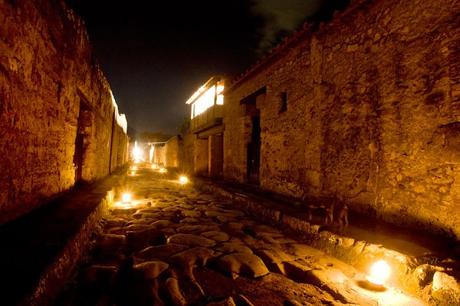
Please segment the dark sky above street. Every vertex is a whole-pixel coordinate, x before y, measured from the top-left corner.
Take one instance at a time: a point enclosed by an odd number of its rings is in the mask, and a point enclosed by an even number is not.
[[[289,34],[297,28],[309,17],[323,15],[333,7],[347,0],[237,0],[215,1],[208,0],[186,1],[158,1],[68,0],[68,2],[85,21],[88,29],[89,35],[98,59],[111,85],[113,92],[121,111],[127,115],[128,125],[138,131],[163,132],[175,134],[188,113],[185,102],[194,91],[212,75],[221,74],[232,76],[240,73],[271,47],[281,37]]]

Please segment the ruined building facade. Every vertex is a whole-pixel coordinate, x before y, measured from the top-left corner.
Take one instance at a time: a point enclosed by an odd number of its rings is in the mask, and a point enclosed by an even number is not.
[[[107,175],[125,163],[127,151],[126,118],[119,113],[108,82],[96,63],[83,22],[60,0],[39,0],[35,1],[0,1],[0,179],[0,223],[10,220],[31,210],[52,197],[69,189],[80,181],[94,181]]]
[[[312,199],[333,196],[343,196],[352,210],[373,215],[396,224],[434,229],[460,239],[460,115],[460,0],[423,1],[419,0],[352,1],[348,9],[335,15],[332,21],[318,26],[306,26],[241,76],[225,91],[224,124],[224,179],[258,184],[261,188],[294,197],[299,197],[304,193]]]
[[[183,157],[184,161],[182,167],[185,171],[200,175],[216,178],[222,177],[223,173],[223,120],[224,98],[223,92],[225,87],[225,78],[220,76],[214,76],[201,86],[188,100],[186,104],[190,105],[191,117],[189,133],[184,136],[183,144],[184,150]]]

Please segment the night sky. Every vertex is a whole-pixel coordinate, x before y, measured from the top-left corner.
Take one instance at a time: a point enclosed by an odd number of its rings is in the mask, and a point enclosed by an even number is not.
[[[206,0],[190,1],[156,1],[66,0],[85,21],[91,41],[99,61],[111,85],[113,92],[121,111],[126,114],[130,128],[140,132],[148,131],[175,134],[188,113],[185,102],[194,91],[212,75],[221,74],[232,76],[240,73],[275,44],[277,40],[297,29],[308,17],[321,15],[333,5],[329,2],[343,2],[344,0],[327,1],[323,0],[237,0],[215,1]]]

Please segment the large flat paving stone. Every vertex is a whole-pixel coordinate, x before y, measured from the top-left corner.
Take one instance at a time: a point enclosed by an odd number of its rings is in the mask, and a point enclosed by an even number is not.
[[[234,254],[225,255],[218,260],[219,264],[219,268],[221,269],[235,278],[237,274],[249,277],[256,278],[263,276],[269,273],[269,271],[262,260],[257,256],[253,254],[245,253],[232,253]]]
[[[175,234],[168,238],[168,243],[173,243],[186,245],[193,246],[213,247],[216,243],[215,241],[207,238],[192,234]]]
[[[189,246],[181,244],[169,243],[168,244],[156,246],[151,246],[144,249],[136,254],[136,257],[147,260],[158,259],[165,260],[171,256],[175,254],[183,251],[189,248]]]

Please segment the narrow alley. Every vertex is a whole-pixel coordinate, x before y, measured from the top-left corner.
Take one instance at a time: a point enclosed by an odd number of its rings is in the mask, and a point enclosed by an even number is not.
[[[460,306],[460,0],[269,0],[174,1],[10,0],[0,2],[0,306],[189,306],[405,305]]]
[[[166,173],[146,166],[136,166],[123,178],[109,215],[104,219],[101,232],[97,237],[91,256],[83,266],[59,303],[69,305],[185,305],[340,305],[345,304],[368,305],[423,305],[423,303],[393,288],[373,291],[362,288],[358,285],[366,277],[350,266],[284,234],[278,229],[261,223],[249,217],[242,211],[233,209],[231,201],[195,189],[192,182],[179,181],[176,173]]]

